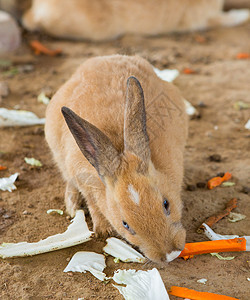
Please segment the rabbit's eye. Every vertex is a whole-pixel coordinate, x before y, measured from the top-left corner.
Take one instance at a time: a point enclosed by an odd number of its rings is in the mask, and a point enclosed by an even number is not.
[[[123,225],[126,229],[130,229],[129,225],[124,221],[122,221]]]
[[[130,227],[125,221],[122,221],[123,226],[133,235],[135,234],[135,231],[131,228]]]
[[[168,215],[170,214],[169,202],[165,197],[163,203],[164,210],[167,216]]]

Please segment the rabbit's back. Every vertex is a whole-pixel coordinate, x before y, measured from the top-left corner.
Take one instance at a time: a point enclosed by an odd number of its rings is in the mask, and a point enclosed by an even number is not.
[[[161,163],[167,153],[171,158],[171,152],[176,152],[178,158],[178,151],[182,155],[183,149],[185,142],[187,129],[186,116],[182,99],[177,89],[171,84],[165,82],[157,77],[151,65],[145,60],[139,57],[131,56],[114,55],[112,56],[92,58],[83,63],[73,75],[58,91],[54,96],[48,106],[46,114],[46,125],[45,130],[47,140],[57,162],[63,169],[67,169],[63,162],[67,161],[67,157],[73,162],[72,157],[75,156],[75,165],[82,164],[86,165],[86,160],[82,155],[65,123],[61,111],[61,106],[66,106],[70,108],[81,117],[94,125],[106,134],[121,153],[123,149],[123,134],[124,114],[126,91],[126,82],[129,76],[135,76],[141,83],[144,92],[147,117],[147,127],[150,140],[150,146],[152,154],[152,161],[159,166],[165,167],[165,163]]]
[[[43,30],[54,36],[59,37],[78,39],[103,40],[112,39],[124,34],[129,33],[147,35],[153,35],[176,31],[184,31],[204,29],[210,27],[209,18],[218,16],[222,11],[224,0],[140,0],[136,1],[132,0],[97,0],[93,1],[85,0],[73,0],[69,1],[65,0],[34,0],[31,9],[27,11],[23,18],[23,23],[26,28],[30,30]]]

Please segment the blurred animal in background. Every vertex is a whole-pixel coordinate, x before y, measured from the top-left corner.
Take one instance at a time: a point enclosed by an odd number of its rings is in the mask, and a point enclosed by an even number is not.
[[[20,1],[16,0],[0,0],[0,55],[8,53],[15,50],[20,46],[21,42],[21,33],[20,29],[16,20],[20,20],[23,13],[26,10],[31,6],[31,0],[24,0]]]
[[[97,41],[114,39],[126,33],[142,35],[157,35],[172,32],[184,32],[198,30],[203,30],[220,26],[235,26],[244,22],[249,19],[249,9],[245,9],[231,10],[227,12],[223,11],[224,0],[136,0],[138,1],[130,0],[125,1],[121,0],[97,0],[93,1],[87,0],[33,0],[31,8],[25,13],[22,20],[24,27],[31,31],[38,30],[46,32],[55,37],[75,39],[84,39]]]
[[[20,20],[24,12],[25,11],[30,7],[31,7],[32,0],[0,0],[0,10],[4,11],[10,14],[18,20]]]

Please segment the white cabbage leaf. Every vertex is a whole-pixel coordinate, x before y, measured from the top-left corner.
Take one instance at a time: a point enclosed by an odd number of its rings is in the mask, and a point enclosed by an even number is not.
[[[206,284],[207,280],[206,278],[203,278],[196,281],[199,283]]]
[[[89,231],[87,224],[85,220],[84,212],[81,210],[77,210],[75,218],[70,222],[72,222],[64,233],[56,234],[38,242],[30,243],[25,242],[15,243],[3,243],[0,247],[0,257],[4,258],[11,257],[17,257],[30,256],[39,254],[53,251],[77,245],[86,242],[91,239],[93,232]]]
[[[47,210],[47,214],[55,213],[54,212],[59,214],[62,215],[63,215],[63,211],[59,209],[49,209]]]
[[[28,111],[18,110],[9,110],[4,108],[0,108],[0,127],[20,126],[27,126],[32,125],[45,124],[45,118],[39,118],[33,113]]]
[[[8,191],[11,192],[16,189],[16,185],[15,187],[14,183],[16,180],[19,174],[20,173],[16,173],[14,174],[9,177],[0,178],[0,190],[4,191]]]
[[[205,223],[203,223],[204,231],[205,235],[211,240],[219,240],[230,239],[239,238],[240,236],[236,235],[221,235],[216,233]],[[250,251],[250,236],[241,236],[246,239],[246,251]]]
[[[250,130],[250,118],[245,125],[245,129],[246,129]]]
[[[24,159],[26,163],[33,166],[42,167],[42,163],[38,160],[34,158],[29,158],[25,157]]]
[[[184,100],[185,107],[186,109],[186,113],[190,116],[194,116],[199,114],[196,108],[193,106],[192,105],[190,102],[185,99]]]
[[[146,271],[138,270],[140,271],[132,270],[117,270],[114,275],[113,278],[114,281],[119,284],[125,284],[127,287],[116,285],[114,285],[124,297],[127,300],[169,300],[169,297],[163,282],[161,278],[160,274],[156,268]]]
[[[242,214],[233,212],[230,212],[228,216],[228,221],[230,222],[234,222],[232,223],[237,222],[243,220],[247,217],[246,216]]]
[[[107,244],[103,249],[106,253],[124,262],[131,262],[144,263],[147,259],[141,254],[126,243],[119,239],[114,237],[113,237],[106,239]]]
[[[41,92],[38,96],[37,98],[38,102],[40,102],[46,105],[48,105],[50,101],[50,98],[46,96],[45,92]]]
[[[86,273],[86,271],[88,271],[97,278],[103,282],[106,278],[107,280],[106,274],[102,272],[106,266],[105,260],[105,256],[94,252],[81,251],[74,254],[74,255],[67,266],[64,270],[64,272],[70,272],[68,271]]]
[[[224,257],[217,253],[210,253],[211,255],[216,257],[220,260],[229,260],[227,261],[232,260],[236,257],[233,256],[229,257],[231,256]]]
[[[160,70],[156,68],[152,68],[154,69],[154,71],[158,77],[164,81],[171,82],[175,80],[179,75],[179,71],[176,69],[168,69]]]

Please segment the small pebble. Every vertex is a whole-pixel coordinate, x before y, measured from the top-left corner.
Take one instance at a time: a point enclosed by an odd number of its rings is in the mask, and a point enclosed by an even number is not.
[[[241,192],[246,193],[244,194],[249,194],[250,192],[250,188],[245,186],[244,185]]]
[[[28,73],[33,71],[34,70],[34,66],[31,64],[28,64],[24,65],[18,67],[19,72],[24,73]]]
[[[187,190],[190,191],[195,191],[196,190],[196,186],[194,185],[187,185]]]
[[[206,183],[204,182],[199,182],[196,184],[197,188],[205,188],[206,187]]]
[[[21,213],[24,215],[31,215],[31,213],[26,210]]]
[[[217,154],[214,154],[209,156],[209,160],[215,162],[221,162],[221,155]]]
[[[2,217],[5,219],[8,219],[12,217],[8,214],[4,214]]]
[[[213,136],[212,132],[211,131],[207,131],[206,133],[205,131],[205,136],[209,137],[210,138],[214,137]]]
[[[198,103],[198,107],[205,108],[208,106],[202,101]]]

